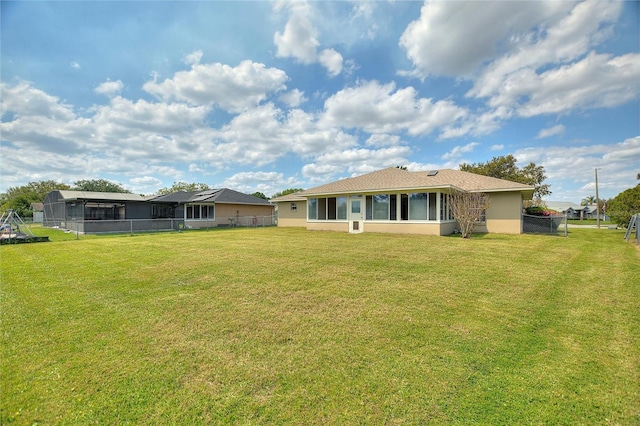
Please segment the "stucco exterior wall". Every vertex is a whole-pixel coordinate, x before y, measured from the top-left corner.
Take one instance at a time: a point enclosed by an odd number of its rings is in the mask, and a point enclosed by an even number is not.
[[[257,205],[225,204],[215,204],[215,220],[185,220],[185,224],[192,228],[205,228],[221,226],[231,226],[232,224],[229,218],[237,219],[239,226],[268,226],[272,225],[272,217],[274,213],[274,206],[268,205],[261,206]],[[251,222],[253,217],[255,217],[255,223]]]
[[[490,202],[490,206],[486,212],[486,224],[484,228],[479,227],[478,232],[502,233],[509,234],[522,234],[522,195],[518,192],[506,193],[493,193],[489,194]]]
[[[349,232],[349,223],[346,221],[315,221],[313,222],[307,222],[306,226],[308,230],[336,231],[343,232]]]
[[[453,233],[453,227],[445,226],[449,224],[439,223],[414,223],[402,222],[388,223],[366,222],[363,223],[364,232],[391,233],[406,234],[429,235],[447,235],[446,231],[450,228],[452,229],[448,233]]]
[[[307,218],[306,200],[294,202],[296,205],[296,210],[292,210],[291,206],[292,202],[282,202],[278,203],[278,209],[277,213],[278,217],[278,227],[307,227],[306,217]]]

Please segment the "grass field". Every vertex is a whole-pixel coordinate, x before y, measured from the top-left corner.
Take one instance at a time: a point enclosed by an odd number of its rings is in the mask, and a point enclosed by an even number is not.
[[[623,230],[570,229],[569,237],[487,235],[471,238],[311,232],[298,229],[265,228],[82,238],[47,230],[53,242],[1,246],[1,424],[555,424],[640,424],[640,251],[635,244],[623,242]]]

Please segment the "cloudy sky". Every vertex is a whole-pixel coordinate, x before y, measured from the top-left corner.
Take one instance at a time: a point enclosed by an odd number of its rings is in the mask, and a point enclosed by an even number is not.
[[[485,162],[495,156],[514,154],[522,168],[531,161],[544,167],[553,193],[548,199],[577,202],[594,193],[594,170],[598,167],[599,195],[605,199],[635,185],[640,166],[639,95],[640,91],[639,2],[586,1],[582,2],[421,2],[401,1],[351,2],[211,1],[189,2],[1,2],[1,191],[33,181],[53,180],[70,184],[81,179],[109,179],[137,193],[150,194],[179,180],[269,195],[290,187],[308,187],[390,166],[403,165],[412,170],[455,168],[462,162]]]

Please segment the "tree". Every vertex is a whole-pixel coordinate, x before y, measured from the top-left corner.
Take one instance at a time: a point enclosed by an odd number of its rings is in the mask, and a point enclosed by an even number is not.
[[[543,166],[537,166],[532,162],[523,168],[518,168],[516,164],[517,160],[512,154],[505,156],[496,157],[485,163],[475,163],[471,164],[463,163],[459,165],[459,170],[473,173],[530,185],[534,186],[534,204],[538,205],[544,196],[551,194],[550,186],[543,183],[546,178]]]
[[[581,202],[581,206],[585,206],[593,204],[596,202],[596,197],[592,195],[592,196],[585,197]]]
[[[305,190],[301,188],[289,188],[291,189],[286,189],[271,196],[273,197],[270,198],[275,198],[294,193],[299,192]]]
[[[449,197],[452,212],[460,227],[462,238],[470,238],[477,223],[483,220],[486,210],[490,204],[488,195],[484,193],[462,191],[458,190],[453,190]]]
[[[4,211],[11,209],[15,211],[22,217],[31,217],[33,214],[31,207],[31,203],[42,203],[47,194],[54,190],[67,190],[71,187],[65,184],[56,182],[51,180],[46,181],[30,182],[26,185],[18,187],[12,187],[8,189],[6,193],[0,194],[0,210]]]
[[[640,183],[636,187],[628,189],[620,193],[606,204],[606,211],[613,222],[621,226],[627,226],[632,215],[640,213]]]
[[[260,198],[267,200],[269,200],[269,199],[264,193],[260,192],[255,192],[252,194],[251,195],[255,197]]]
[[[132,193],[119,184],[111,182],[107,180],[103,179],[93,179],[91,180],[81,180],[74,182],[74,187],[71,189],[78,191],[98,192],[121,193]]]
[[[159,195],[166,195],[175,192],[183,191],[188,192],[193,192],[209,190],[211,189],[208,184],[200,183],[188,183],[180,181],[181,182],[174,182],[172,186],[168,188],[162,188],[156,192]]]

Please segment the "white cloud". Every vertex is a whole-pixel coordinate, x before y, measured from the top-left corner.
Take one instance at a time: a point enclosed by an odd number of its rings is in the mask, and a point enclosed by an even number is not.
[[[496,145],[492,145],[490,148],[491,151],[500,151],[504,149],[504,145],[502,144],[494,144]]]
[[[286,188],[300,187],[303,183],[294,177],[290,177],[286,178],[283,173],[258,171],[259,172],[243,172],[237,173],[224,180],[219,186],[232,188],[241,192],[250,193],[258,191],[270,196]]]
[[[365,146],[381,147],[398,145],[402,142],[400,136],[396,135],[384,134],[379,134],[377,133],[370,136],[365,143]]]
[[[304,92],[297,89],[290,90],[292,91],[281,94],[278,99],[285,104],[290,107],[297,107],[308,100],[304,95]]]
[[[361,82],[358,86],[344,89],[338,92],[325,101],[325,111],[320,121],[324,125],[330,127],[358,128],[371,133],[391,133],[399,131],[406,131],[412,135],[426,135],[441,127],[452,125],[467,115],[467,111],[448,100],[442,100],[435,102],[426,98],[418,98],[416,90],[411,86],[396,90],[395,82],[382,85],[375,81]]]
[[[517,150],[514,154],[520,164],[526,165],[531,162],[544,167],[548,182],[552,184],[551,189],[553,193],[550,198],[574,199],[579,200],[590,193],[568,193],[556,191],[555,187],[561,187],[563,182],[570,182],[572,187],[579,183],[585,189],[590,189],[594,179],[594,169],[598,168],[599,185],[601,190],[600,197],[605,198],[610,198],[627,189],[637,184],[636,178],[638,163],[638,152],[640,152],[640,135],[614,144],[599,144],[575,146],[562,145],[523,149]]]
[[[570,62],[585,54],[608,34],[608,25],[615,22],[620,13],[622,7],[620,2],[597,1],[587,1],[576,4],[567,2],[543,2],[544,6],[551,4],[570,6],[570,10],[561,15],[562,19],[558,19],[547,22],[540,22],[541,28],[533,28],[515,41],[511,50],[488,65],[483,71],[467,95],[477,97],[492,97],[507,85],[509,88],[518,81],[509,76],[522,70],[533,73],[540,67]]]
[[[133,188],[135,193],[151,193],[153,192],[162,185],[162,181],[156,177],[148,176],[144,176],[142,177],[136,177],[129,180],[130,185],[129,186]]]
[[[311,14],[311,6],[305,2],[298,2],[289,4],[290,14],[289,19],[282,34],[277,31],[274,36],[274,42],[277,47],[276,57],[291,57],[303,63],[308,64],[315,62],[317,54],[316,50],[319,43],[317,40],[317,30],[311,23],[309,17]]]
[[[115,81],[107,81],[97,86],[94,90],[94,92],[100,94],[104,94],[110,96],[114,95],[120,92],[124,86],[121,80]]]
[[[500,103],[505,96],[513,103],[516,98],[526,97],[527,101],[517,107],[519,115],[527,117],[543,114],[561,113],[577,109],[586,109],[617,106],[636,99],[640,90],[640,54],[629,54],[613,58],[609,55],[591,53],[586,57],[582,61],[537,75],[526,71],[526,81],[511,92],[509,83],[496,99]],[[520,79],[521,75],[514,78]]]
[[[81,65],[76,61],[72,61],[70,64],[71,68],[75,69],[76,70],[77,70],[81,68]]]
[[[189,71],[179,71],[171,78],[158,83],[155,79],[144,84],[142,89],[165,101],[174,99],[180,101],[187,102],[192,105],[216,105],[230,112],[238,112],[256,105],[266,99],[269,94],[278,92],[286,89],[285,81],[289,80],[285,72],[276,68],[268,68],[263,64],[246,60],[234,67],[218,63],[210,64],[202,64],[194,63]]]
[[[470,76],[481,64],[514,44],[514,39],[547,19],[552,19],[572,5],[565,2],[479,2],[475,1],[431,2],[425,1],[419,19],[410,23],[401,37],[400,46],[404,48],[415,68],[413,74],[422,78],[431,74],[464,77]]]
[[[72,106],[59,101],[57,97],[52,96],[38,89],[32,87],[30,83],[20,79],[15,85],[11,86],[4,83],[0,83],[0,112],[3,113],[10,111],[21,117],[32,119],[39,117],[43,119],[62,120],[71,120],[75,118]]]
[[[565,131],[565,126],[560,124],[549,128],[541,129],[536,138],[540,139],[564,133]]]
[[[203,55],[203,54],[202,50],[197,50],[193,52],[190,52],[192,53],[186,55],[183,59],[183,63],[187,65],[192,65],[199,64]]]
[[[318,60],[327,70],[330,76],[334,77],[338,75],[342,72],[343,63],[343,59],[342,55],[333,49],[325,49],[318,55]]]
[[[463,146],[456,146],[450,151],[442,155],[442,159],[447,160],[453,160],[461,158],[463,154],[471,152],[480,144],[476,142],[472,142],[468,144]]]
[[[344,150],[333,150],[320,155],[316,157],[314,162],[304,165],[301,173],[313,183],[322,183],[335,179],[338,174],[347,171],[353,176],[371,172],[382,168],[407,164],[407,158],[411,155],[412,151],[410,147],[404,146],[392,146],[379,149],[374,149],[356,148]]]
[[[284,58],[293,58],[297,61],[304,64],[312,64],[318,62],[327,69],[328,74],[332,77],[339,75],[342,71],[343,63],[343,56],[335,50],[331,48],[324,49],[318,54],[317,50],[320,45],[318,38],[318,31],[311,21],[313,13],[311,5],[305,2],[292,2],[287,4],[289,12],[289,18],[282,33],[278,31],[274,35],[274,43],[277,47],[276,56]],[[282,3],[276,3],[275,7],[277,10],[282,8]]]

